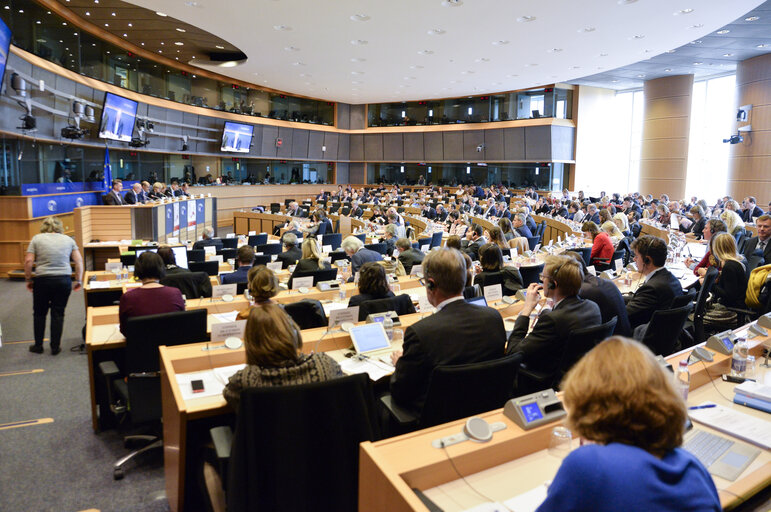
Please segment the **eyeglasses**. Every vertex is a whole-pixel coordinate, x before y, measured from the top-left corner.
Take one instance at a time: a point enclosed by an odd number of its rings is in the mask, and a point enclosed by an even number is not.
[[[551,276],[546,275],[542,273],[540,274],[539,275],[539,279],[542,281],[544,281],[545,278],[551,279]]]

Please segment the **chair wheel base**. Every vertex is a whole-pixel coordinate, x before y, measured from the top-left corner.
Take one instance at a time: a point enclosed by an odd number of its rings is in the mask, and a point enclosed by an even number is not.
[[[115,480],[122,480],[124,477],[124,472],[122,468],[115,468],[113,474],[114,481]]]

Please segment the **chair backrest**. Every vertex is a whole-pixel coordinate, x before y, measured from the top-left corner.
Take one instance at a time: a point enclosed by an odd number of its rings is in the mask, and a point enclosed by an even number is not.
[[[529,250],[534,250],[536,246],[540,241],[541,237],[537,235],[530,237],[525,237],[527,238]]]
[[[280,203],[270,203],[270,212],[274,214],[280,212]]]
[[[179,289],[186,299],[191,299],[203,297],[211,297],[212,293],[211,282],[209,276],[206,272],[196,271],[198,272],[184,272],[169,274],[160,280],[160,284],[177,288]]]
[[[509,240],[509,245],[511,249],[517,249],[518,254],[522,255],[525,251],[530,250],[528,238],[517,236]]]
[[[261,233],[254,235],[249,235],[248,240],[248,245],[254,247],[258,245],[266,244],[268,239],[268,233]]]
[[[188,267],[191,272],[206,272],[210,276],[217,276],[219,272],[219,261],[194,261],[188,263]]]
[[[687,293],[677,297],[675,297],[670,305],[670,308],[678,308],[690,304],[696,299],[697,293],[695,289],[690,289]]]
[[[337,279],[337,268],[330,269],[307,271],[295,271],[290,279],[289,278],[288,286],[291,291],[294,277],[313,277],[313,287],[320,281],[329,281]]]
[[[223,256],[223,260],[227,262],[228,260],[237,258],[237,249],[225,248],[224,248],[216,252],[218,255],[222,255]]]
[[[338,249],[341,245],[342,239],[342,234],[338,233],[325,233],[322,237],[322,246],[331,246],[333,251]]]
[[[679,337],[692,306],[689,304],[679,308],[660,310],[654,312],[648,325],[642,343],[646,345],[656,355],[668,356],[677,350],[677,345]]]
[[[283,244],[279,243],[267,243],[265,244],[260,244],[255,247],[255,252],[259,253],[263,253],[265,255],[276,255],[281,253]]]
[[[463,295],[464,299],[469,299],[482,296],[481,288],[478,285],[466,286],[463,291]]]
[[[621,249],[619,250],[615,250],[611,261],[610,262],[610,267],[615,270],[615,261],[620,260],[618,259],[622,260],[622,264],[626,266],[626,254],[625,250]]]
[[[523,286],[526,287],[532,283],[538,283],[540,280],[539,275],[543,272],[544,264],[534,266],[522,266],[519,270],[523,280]]]
[[[424,406],[418,421],[419,427],[423,428],[474,415],[494,409],[501,408],[512,395],[515,378],[523,356],[520,352],[498,359],[476,363],[436,367],[431,375]]]
[[[442,231],[438,231],[432,234],[432,235],[430,244],[429,249],[433,249],[435,247],[441,247],[442,237],[443,237],[443,233]]]
[[[121,254],[120,257],[120,261],[123,266],[135,265],[136,258],[136,254],[134,253],[128,253],[126,254]]]
[[[561,379],[573,365],[579,361],[583,355],[590,351],[594,346],[612,335],[617,322],[617,317],[613,316],[608,322],[599,325],[576,330],[571,332],[565,345],[565,349],[560,359],[559,380],[553,384],[558,385]]]
[[[383,255],[387,255],[387,244],[385,243],[375,243],[371,244],[366,244],[363,246],[367,249],[372,250],[379,253]]]
[[[503,276],[502,272],[482,272],[484,273],[477,274],[474,279],[474,284],[478,284],[483,290],[485,286],[492,286],[498,284],[503,284]]]
[[[395,297],[390,297],[382,299],[375,299],[362,302],[359,306],[359,321],[364,321],[369,314],[386,312],[387,311],[395,311],[400,316],[406,314],[411,314],[416,312],[411,297],[407,294],[401,294]]]
[[[327,326],[328,321],[322,305],[319,300],[311,299],[304,299],[299,301],[287,304],[284,307],[287,314],[297,323],[301,330]]]
[[[706,340],[706,336],[704,330],[704,318],[707,307],[707,301],[719,274],[718,270],[714,267],[708,267],[694,305],[693,324],[694,343],[698,344]]]
[[[188,262],[197,261],[205,261],[205,250],[201,249],[195,250],[187,250]]]
[[[222,238],[218,239],[221,240],[223,248],[228,249],[236,249],[237,247],[238,242],[238,238],[233,237],[235,238]]]
[[[330,261],[333,265],[338,260],[348,259],[348,257],[346,253],[342,251],[335,251],[331,253],[330,254]]]
[[[419,238],[417,241],[419,245],[419,250],[426,252],[430,250],[432,239],[433,238]]]
[[[362,243],[366,243],[366,235],[365,233],[361,233],[352,235],[362,241]]]
[[[591,265],[591,247],[581,247],[583,248],[579,248],[571,249],[574,251],[580,254],[581,254],[585,264],[587,267]]]
[[[624,255],[623,260],[625,266],[629,264],[629,263],[632,258],[632,253],[631,248],[629,242],[627,238],[622,238],[618,243],[616,249],[616,253],[622,251]],[[614,253],[614,261],[618,258]]]
[[[261,255],[255,255],[254,261],[253,262],[253,266],[266,265],[271,262],[272,259],[270,255],[266,255],[265,254]]]
[[[373,441],[379,439],[379,429],[369,377],[364,373],[322,382],[291,386],[249,388],[242,391],[229,463],[226,497],[228,510],[358,510],[359,444],[364,441]]]
[[[539,224],[538,223],[537,229],[535,235],[542,237],[545,231],[546,223],[547,222],[543,221]]]

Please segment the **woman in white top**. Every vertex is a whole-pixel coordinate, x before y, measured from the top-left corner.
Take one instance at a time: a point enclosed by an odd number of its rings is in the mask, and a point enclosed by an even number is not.
[[[49,308],[51,312],[50,343],[52,356],[61,352],[60,345],[63,328],[64,314],[71,290],[77,291],[82,288],[83,260],[75,242],[71,237],[64,235],[64,229],[60,220],[54,217],[48,217],[42,223],[40,233],[33,237],[27,249],[24,268],[27,287],[33,294],[34,344],[28,348],[32,353],[42,353],[46,319]],[[71,261],[75,263],[75,281],[72,280],[72,272]],[[32,274],[33,264],[35,268],[35,276],[33,280]]]

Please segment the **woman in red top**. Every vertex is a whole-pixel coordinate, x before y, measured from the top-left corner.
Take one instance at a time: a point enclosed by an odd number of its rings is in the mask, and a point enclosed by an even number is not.
[[[587,221],[582,226],[582,230],[585,237],[591,237],[593,242],[590,259],[590,263],[596,266],[598,262],[601,265],[608,266],[613,258],[614,252],[614,247],[609,235],[605,232],[600,230],[598,226],[592,221]]]

